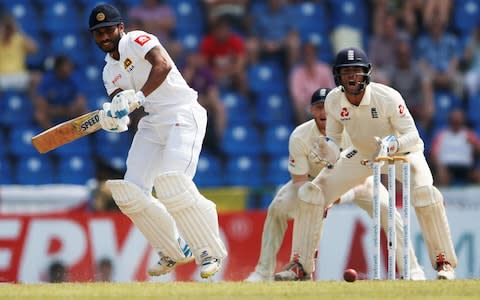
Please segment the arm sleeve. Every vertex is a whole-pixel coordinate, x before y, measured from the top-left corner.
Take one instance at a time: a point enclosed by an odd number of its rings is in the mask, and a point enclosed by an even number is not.
[[[332,109],[331,106],[327,100],[325,103],[325,109],[327,114],[326,129],[326,136],[330,137],[334,141],[336,145],[343,145],[343,140],[342,142],[343,134],[343,126],[333,115]]]
[[[401,95],[398,92],[393,95],[393,104],[390,108],[391,123],[393,127],[398,133],[397,139],[399,144],[399,152],[405,152],[409,149],[422,142],[421,141],[419,134],[414,121]]]
[[[303,175],[308,174],[309,170],[308,160],[306,153],[306,146],[303,141],[297,138],[291,136],[289,140],[289,161],[288,170],[291,174],[296,175]]]
[[[139,31],[132,35],[128,41],[129,45],[127,46],[132,49],[135,54],[142,58],[145,58],[145,55],[153,48],[160,45],[158,38],[151,34],[141,31]]]

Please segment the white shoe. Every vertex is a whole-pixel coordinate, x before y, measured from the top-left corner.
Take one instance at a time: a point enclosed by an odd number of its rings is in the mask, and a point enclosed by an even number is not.
[[[205,279],[210,277],[212,276],[219,271],[221,267],[221,263],[220,259],[215,258],[211,257],[206,257],[208,258],[203,259],[200,269],[200,276]]]
[[[455,278],[455,273],[453,268],[449,262],[445,259],[445,257],[444,253],[440,253],[437,257],[436,269],[437,271],[437,279],[442,280],[454,280]]]
[[[194,259],[192,252],[188,245],[183,239],[179,238],[179,243],[181,247],[185,257],[180,259],[175,260],[168,256],[166,256],[161,253],[159,253],[160,258],[158,262],[153,266],[149,268],[147,272],[151,276],[158,276],[166,274],[172,271],[175,267],[192,262]]]
[[[410,280],[417,281],[421,281],[426,280],[426,277],[424,272],[422,268],[418,267],[417,269],[414,269],[410,271]]]
[[[273,281],[273,275],[267,276],[269,275],[265,275],[257,271],[253,271],[245,280],[244,278],[244,282],[266,282]]]
[[[302,264],[298,262],[298,259],[294,259],[284,267],[284,270],[275,274],[274,276],[274,280],[277,281],[305,281],[312,280],[312,274],[309,274],[304,271]]]

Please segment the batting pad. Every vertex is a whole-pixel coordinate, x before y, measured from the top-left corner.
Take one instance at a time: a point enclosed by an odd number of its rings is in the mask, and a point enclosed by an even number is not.
[[[430,199],[418,199],[421,201],[414,200],[418,203],[426,203],[428,202],[433,203],[427,206],[415,207],[417,218],[420,226],[422,230],[424,239],[427,246],[432,265],[435,269],[436,263],[436,256],[444,252],[447,261],[448,261],[454,269],[457,264],[457,259],[451,236],[447,217],[443,201],[443,197],[438,189],[433,186],[428,187],[422,187],[413,192],[414,197],[430,197]]]
[[[134,184],[124,180],[107,180],[106,185],[110,188],[114,200],[123,213],[127,215],[150,243],[155,251],[176,260],[186,258],[178,242],[179,235],[173,217],[169,214],[164,205],[157,201],[151,195],[150,197],[143,193],[139,187]]]
[[[355,196],[354,203],[367,212],[371,218],[373,209],[372,204],[373,194],[371,176],[365,183],[354,188]],[[403,246],[404,242],[403,235],[403,221],[400,213],[396,209],[395,214],[396,246],[395,250],[397,267],[400,274],[403,274]],[[380,184],[379,188],[380,208],[380,218],[381,226],[385,232],[388,232],[388,192],[384,186]],[[412,243],[410,242],[409,246],[410,268],[411,272],[422,269],[418,262]]]
[[[298,260],[302,265],[305,272],[309,274],[313,273],[315,269],[315,260],[316,250],[322,234],[323,222],[324,206],[313,204],[303,201],[299,201],[297,213],[294,219],[293,235],[292,242],[292,255],[291,259],[298,256]]]
[[[199,265],[205,257],[214,257],[222,260],[227,254],[225,247],[220,238],[219,231],[218,218],[215,204],[201,195],[192,180],[182,173],[176,172],[169,172],[161,175],[155,179],[154,184],[157,196],[165,205],[168,211],[174,218],[179,229],[183,236],[190,246]]]

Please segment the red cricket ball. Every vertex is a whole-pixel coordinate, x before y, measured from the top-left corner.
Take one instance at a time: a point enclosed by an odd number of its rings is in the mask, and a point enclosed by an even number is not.
[[[349,282],[353,282],[356,281],[357,277],[357,273],[356,270],[352,269],[346,269],[343,276],[345,281]]]

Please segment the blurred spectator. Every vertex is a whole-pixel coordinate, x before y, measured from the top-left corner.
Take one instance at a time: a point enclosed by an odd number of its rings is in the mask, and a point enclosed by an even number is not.
[[[478,94],[480,90],[479,88],[480,84],[480,26],[477,26],[474,31],[472,35],[467,43],[463,56],[463,62],[465,65],[465,78],[464,76],[466,92],[469,96],[473,96]]]
[[[173,38],[176,21],[175,14],[171,6],[163,0],[144,0],[138,5],[134,6],[129,9],[128,14],[129,21],[128,24],[128,30],[142,30],[156,35],[162,44],[173,57],[177,57],[181,52],[181,44]]]
[[[451,112],[449,116],[449,124],[434,135],[431,153],[431,159],[436,171],[436,179],[438,185],[448,185],[454,183],[479,183],[480,175],[480,171],[475,161],[476,155],[480,154],[480,140],[477,134],[472,130],[466,126],[464,112],[460,109],[456,109]]]
[[[242,37],[232,31],[228,18],[221,17],[215,21],[215,25],[210,28],[210,33],[205,36],[201,42],[200,51],[205,58],[208,64],[213,70],[215,78],[221,89],[232,89],[247,95],[248,93],[246,69],[246,54],[244,41]]]
[[[55,261],[50,264],[48,271],[48,279],[50,283],[59,283],[66,282],[68,281],[67,277],[67,273],[65,265],[61,262],[59,261]]]
[[[232,26],[238,31],[245,32],[246,28],[245,19],[246,19],[247,7],[250,0],[203,0],[205,4],[208,25],[211,26],[217,18],[225,16],[230,20]]]
[[[424,4],[423,11],[423,19],[425,24],[431,23],[434,19],[444,26],[448,25],[450,15],[452,6],[452,0],[423,0]]]
[[[7,14],[3,14],[0,20],[0,91],[11,89],[15,89],[19,90],[32,92],[39,80],[40,74],[28,70],[26,60],[28,55],[36,53],[38,47],[35,41],[30,37],[21,31],[14,16]]]
[[[99,260],[96,267],[96,276],[95,280],[101,282],[110,282],[112,281],[112,277],[113,267],[112,262],[108,257],[107,259],[106,257]]]
[[[99,184],[98,186],[93,193],[93,198],[92,209],[95,211],[119,211],[119,209],[112,197],[110,190],[106,187],[105,180],[102,180]],[[117,176],[115,177],[110,177],[113,178],[121,178],[121,176]],[[101,177],[106,177],[104,176],[98,176]]]
[[[310,119],[310,115],[308,109],[304,109],[309,107],[309,100],[314,91],[318,89],[318,86],[332,88],[336,86],[332,76],[331,67],[327,64],[319,60],[317,48],[313,43],[308,42],[302,45],[302,53],[303,61],[291,70],[289,86],[294,108],[295,110],[297,125]]]
[[[34,96],[35,112],[35,118],[39,125],[44,128],[48,128],[58,123],[78,116],[87,112],[87,107],[86,100],[82,93],[79,85],[73,78],[74,66],[71,60],[65,56],[57,56],[55,59],[53,70],[45,74],[41,80]]]
[[[206,63],[205,58],[200,54],[192,52],[187,55],[186,60],[186,64],[182,69],[182,74],[190,86],[198,92],[198,101],[207,111],[208,119],[206,133],[203,148],[213,154],[222,157],[224,153],[221,147],[221,142],[226,125],[227,120],[226,111],[223,103],[220,98],[219,90],[212,72]]]
[[[458,40],[455,36],[445,31],[445,25],[438,19],[434,18],[427,26],[427,34],[418,38],[416,53],[425,75],[431,78],[435,89],[440,89],[452,92],[459,98],[463,98],[463,79],[462,75],[459,71],[458,66],[460,57]]]
[[[390,12],[378,17],[380,24],[373,35],[370,40],[368,53],[372,64],[375,66],[374,71],[380,73],[387,67],[393,63],[394,54],[398,36],[397,21],[396,16]],[[378,78],[375,79],[378,83]]]
[[[423,14],[424,8],[424,0],[405,0],[402,4],[400,9],[399,20],[399,26],[404,30],[408,32],[411,37],[417,38],[419,34],[423,31],[423,27],[424,23],[423,18],[424,12]],[[439,1],[435,0],[433,1]]]
[[[285,68],[287,69],[294,65],[298,59],[298,54],[300,46],[300,41],[299,34],[294,25],[294,16],[287,2],[283,0],[267,0],[267,5],[256,10],[252,15],[251,36],[248,41],[248,47],[252,57],[250,63],[254,63],[258,59],[262,60],[271,59],[285,64]]]
[[[432,83],[428,77],[423,74],[420,68],[413,58],[412,51],[410,43],[410,39],[406,33],[400,34],[394,47],[394,51],[391,57],[393,63],[384,69],[384,74],[387,84],[399,91],[405,100],[413,117],[422,127],[426,129],[430,127],[434,110],[433,91]]]

